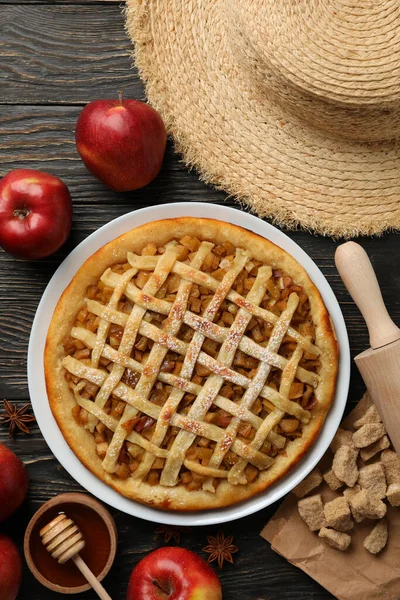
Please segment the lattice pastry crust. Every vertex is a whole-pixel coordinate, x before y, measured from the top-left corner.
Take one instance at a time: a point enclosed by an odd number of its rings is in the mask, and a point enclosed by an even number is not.
[[[180,218],[153,223],[137,228],[104,246],[84,263],[64,292],[52,318],[45,351],[45,371],[49,401],[58,425],[71,448],[88,469],[123,495],[155,507],[174,510],[196,510],[226,506],[253,496],[283,476],[305,453],[318,434],[333,398],[338,364],[338,349],[331,322],[319,293],[301,266],[288,254],[265,239],[239,227],[209,219]]]

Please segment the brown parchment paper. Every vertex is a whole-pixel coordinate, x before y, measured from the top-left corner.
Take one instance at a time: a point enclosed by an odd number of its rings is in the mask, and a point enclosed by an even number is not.
[[[297,508],[297,499],[290,493],[276,513],[262,531],[261,536],[270,542],[273,550],[304,571],[340,600],[400,600],[400,508],[388,507],[387,513],[389,536],[387,547],[375,557],[363,548],[363,541],[377,522],[368,520],[356,525],[348,551],[340,552],[330,547],[314,533],[310,531],[299,515]],[[372,403],[367,393],[342,423],[344,428],[351,428],[354,421],[358,419]],[[325,482],[318,489],[325,503],[339,494],[331,491]],[[319,465],[323,473],[328,469],[332,459],[332,455],[329,450]]]

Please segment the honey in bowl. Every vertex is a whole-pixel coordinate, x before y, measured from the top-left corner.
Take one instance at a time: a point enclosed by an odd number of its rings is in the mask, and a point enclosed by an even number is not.
[[[40,535],[40,530],[61,513],[65,514],[74,521],[81,531],[86,543],[85,547],[79,554],[96,577],[101,573],[107,562],[110,553],[111,543],[110,536],[106,525],[103,520],[95,511],[88,507],[80,504],[71,503],[59,505],[47,511],[40,517],[32,531],[30,542],[30,549],[32,558],[39,571],[46,579],[55,584],[66,587],[77,587],[88,583],[72,560],[60,565],[49,553],[43,545]]]
[[[60,564],[51,555],[43,544],[40,531],[58,516],[63,513],[73,521],[80,530],[86,544],[78,553],[95,576],[100,581],[107,575],[115,558],[117,547],[117,532],[113,518],[107,509],[99,502],[92,497],[82,493],[67,493],[56,496],[48,501],[34,514],[25,532],[24,547],[25,557],[29,568],[38,581],[53,591],[66,594],[77,594],[90,589],[90,585],[71,559],[64,564]]]

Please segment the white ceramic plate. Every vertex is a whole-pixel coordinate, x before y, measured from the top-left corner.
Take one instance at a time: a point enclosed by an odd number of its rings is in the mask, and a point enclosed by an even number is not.
[[[286,494],[308,474],[324,454],[340,423],[346,402],[350,375],[350,352],[345,324],[340,308],[332,290],[322,273],[308,255],[293,241],[278,229],[247,213],[227,207],[203,203],[176,203],[137,210],[115,219],[92,234],[71,252],[57,270],[48,285],[39,304],[32,328],[28,353],[28,378],[31,401],[39,427],[53,454],[77,482],[96,497],[119,510],[137,517],[160,523],[179,525],[206,525],[230,521],[253,513],[273,503]],[[167,512],[145,506],[123,497],[100,480],[84,467],[66,443],[53,417],[47,399],[43,363],[43,355],[47,331],[56,305],[62,293],[84,261],[106,243],[134,228],[152,221],[183,216],[208,217],[242,226],[270,240],[290,253],[304,267],[319,290],[333,320],[340,348],[339,375],[335,399],[320,435],[305,457],[288,475],[259,495],[239,504],[225,508],[192,513]]]

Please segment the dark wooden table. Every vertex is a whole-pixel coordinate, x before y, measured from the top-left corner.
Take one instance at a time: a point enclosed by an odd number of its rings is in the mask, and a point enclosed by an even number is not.
[[[26,361],[30,329],[39,300],[52,274],[67,254],[93,231],[118,216],[142,207],[178,201],[205,201],[233,205],[224,195],[206,186],[183,166],[169,143],[161,174],[146,188],[132,193],[117,194],[108,190],[86,171],[75,149],[74,128],[78,114],[86,102],[98,98],[116,97],[118,89],[123,89],[126,97],[144,98],[143,88],[132,65],[130,42],[125,35],[122,11],[119,1],[72,0],[0,0],[0,176],[12,169],[26,167],[44,170],[61,177],[70,188],[74,204],[74,220],[71,236],[64,248],[48,259],[31,263],[15,259],[0,250],[0,397],[22,404],[28,400]],[[274,505],[250,517],[218,527],[204,527],[182,534],[181,544],[201,554],[207,536],[220,530],[232,535],[239,548],[234,565],[227,564],[220,573],[225,600],[254,600],[260,597],[266,600],[313,599],[326,600],[332,596],[307,576],[274,553],[258,533],[278,506]],[[27,502],[14,518],[1,526],[1,530],[11,534],[21,549],[24,530],[31,515],[49,498],[59,493],[82,490],[52,455],[37,427],[33,427],[31,437],[20,433],[10,442],[6,428],[0,428],[0,441],[5,443],[24,460],[29,470],[31,482]],[[156,525],[113,511],[119,531],[119,548],[116,562],[104,583],[114,600],[124,599],[130,571],[140,558],[164,543],[163,537],[155,533]],[[346,320],[353,356],[368,346],[367,332],[361,316],[347,294],[334,266],[333,255],[338,242],[299,231],[288,233],[315,261],[327,277],[339,300]],[[378,275],[388,308],[395,320],[400,324],[400,302],[399,235],[392,233],[379,238],[359,240],[370,255]],[[25,567],[23,584],[19,596],[20,600],[47,600],[59,596],[42,587]],[[353,366],[348,409],[361,397],[364,387],[360,377]],[[89,592],[80,596],[83,600],[95,599],[95,593]]]

